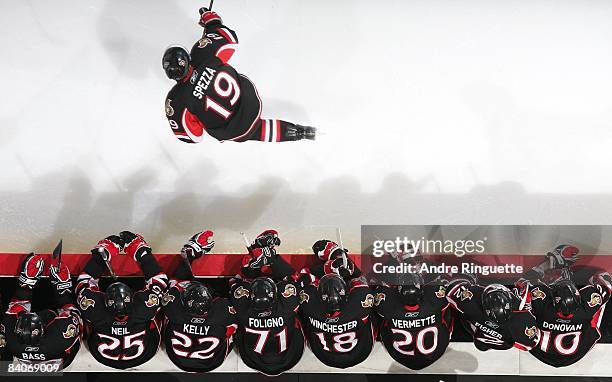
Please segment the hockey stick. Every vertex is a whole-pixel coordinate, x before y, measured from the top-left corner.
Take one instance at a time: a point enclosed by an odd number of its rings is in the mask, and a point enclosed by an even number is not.
[[[242,236],[244,241],[247,248],[248,249],[249,249],[251,244],[250,243],[245,233],[244,232],[240,232],[241,236]]]
[[[61,269],[61,265],[62,245],[62,240],[61,238],[59,242],[53,251],[52,256],[53,259],[57,259],[57,266],[58,270]]]
[[[192,267],[187,255],[186,251],[184,251],[184,246],[182,250],[181,248],[181,252],[180,254],[185,264],[192,276],[193,276],[193,272]]]
[[[211,0],[208,8],[209,10],[213,10],[212,9],[214,3],[214,0]]]
[[[98,251],[106,266],[109,271],[110,275],[115,281],[118,277],[114,271],[109,261],[107,255],[106,257],[105,252],[103,248],[98,248]]]
[[[341,248],[343,256],[343,264],[344,268],[347,268],[348,264],[348,260],[347,257],[342,241],[341,232],[339,227],[336,227],[336,236],[338,244]]]

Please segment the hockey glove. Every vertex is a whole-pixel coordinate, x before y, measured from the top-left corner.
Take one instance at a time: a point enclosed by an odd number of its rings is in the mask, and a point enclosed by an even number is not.
[[[276,246],[280,246],[281,242],[280,238],[278,236],[278,232],[275,230],[267,230],[258,235],[251,246],[251,248],[262,248],[266,247],[273,248]]]
[[[578,259],[579,248],[569,245],[558,245],[553,251],[546,254],[547,257],[552,260],[552,266],[555,268],[559,268],[568,267],[574,264]]]
[[[210,252],[213,248],[215,243],[211,238],[213,236],[213,232],[209,230],[194,234],[189,240],[183,247],[181,251],[182,254],[186,255],[190,262],[200,257],[205,254]]]
[[[199,9],[200,16],[199,25],[203,27],[205,27],[212,23],[217,22],[220,24],[222,23],[222,19],[221,18],[216,12],[212,11],[205,7],[203,7]]]
[[[336,243],[332,241],[323,239],[314,243],[312,247],[313,252],[320,260],[325,261],[335,258],[342,255],[342,248]]]
[[[324,273],[326,274],[335,273],[345,279],[352,278],[355,271],[355,265],[351,259],[347,258],[347,264],[345,268],[344,264],[344,260],[341,256],[337,258],[328,260],[324,265]]]
[[[262,248],[256,248],[250,251],[251,259],[248,263],[248,267],[252,269],[260,269],[264,266],[273,264],[278,255],[274,249],[267,247]]]
[[[123,248],[125,242],[117,235],[110,235],[104,239],[100,240],[97,244],[91,251],[94,256],[98,256],[102,261],[106,262],[106,261],[110,262],[112,257],[118,255]]]
[[[153,254],[151,248],[141,235],[133,233],[129,231],[123,231],[119,233],[119,235],[125,244],[124,249],[124,253],[129,256],[132,256],[136,261],[140,262],[145,256]]]
[[[52,286],[53,286],[58,294],[71,293],[72,286],[72,282],[70,272],[68,268],[65,264],[61,264],[59,267],[51,265],[50,268],[50,277]]]
[[[30,253],[25,259],[22,264],[22,270],[19,276],[19,280],[20,286],[25,288],[32,289],[35,287],[43,272],[45,264],[44,260],[42,256],[34,253]]]

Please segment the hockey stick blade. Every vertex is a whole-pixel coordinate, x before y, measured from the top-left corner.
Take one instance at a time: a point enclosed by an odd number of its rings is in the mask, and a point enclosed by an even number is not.
[[[53,259],[57,259],[58,263],[58,268],[59,268],[61,264],[62,246],[63,241],[61,238],[59,242],[53,251],[52,256]]]

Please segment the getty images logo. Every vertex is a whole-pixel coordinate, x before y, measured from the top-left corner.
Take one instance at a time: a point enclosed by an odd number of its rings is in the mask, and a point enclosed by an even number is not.
[[[453,254],[458,257],[462,257],[466,254],[481,254],[485,252],[485,244],[488,237],[478,240],[436,240],[421,238],[417,240],[410,239],[407,237],[396,237],[395,240],[377,240],[373,242],[372,253],[373,257],[381,257],[386,254],[395,253],[402,253],[409,254],[413,256],[418,253],[439,254]]]

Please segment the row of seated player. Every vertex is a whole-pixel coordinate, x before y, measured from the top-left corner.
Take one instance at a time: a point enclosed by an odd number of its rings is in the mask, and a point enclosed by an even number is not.
[[[465,327],[479,350],[518,348],[553,366],[567,366],[582,358],[601,337],[599,326],[611,290],[610,277],[607,273],[596,273],[581,290],[573,284],[571,268],[578,256],[578,248],[562,244],[547,254],[543,262],[526,273],[513,290],[498,284],[480,286],[473,275],[445,275],[436,277],[410,273],[387,280],[368,280],[346,255],[347,251],[330,240],[318,240],[312,248],[319,261],[307,269],[295,270],[275,252],[280,240],[276,231],[268,229],[255,239],[244,258],[240,274],[230,281],[229,298],[215,296],[211,288],[196,280],[191,271],[191,264],[213,249],[212,231],[203,231],[191,237],[181,250],[185,260],[168,275],[161,270],[149,246],[141,236],[127,231],[112,235],[98,242],[74,289],[69,269],[63,264],[45,264],[43,256],[31,254],[24,260],[15,294],[5,313],[1,328],[0,347],[3,359],[20,363],[46,363],[68,367],[80,348],[82,339],[97,362],[121,370],[140,365],[154,357],[163,340],[168,358],[181,369],[192,372],[209,372],[220,366],[235,343],[246,365],[267,375],[277,375],[292,368],[301,359],[305,343],[320,361],[331,367],[346,368],[359,364],[367,358],[377,337],[394,360],[410,369],[421,369],[433,363],[444,354],[456,323]],[[141,265],[145,280],[144,288],[136,292],[121,282],[113,282],[103,293],[97,283],[112,258],[122,251]],[[56,298],[57,310],[30,311],[33,290],[47,266]],[[389,257],[394,262],[423,262],[423,257],[409,252]]]

